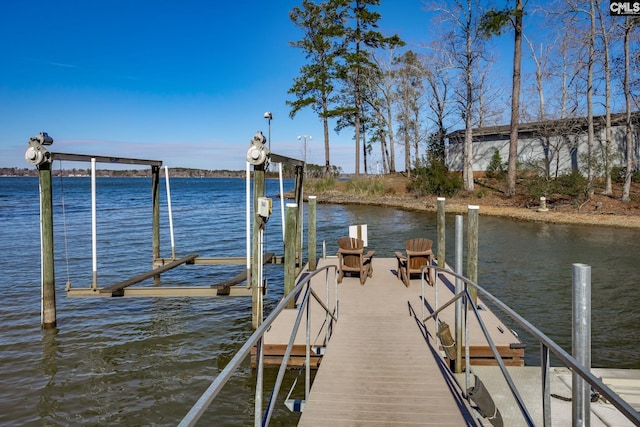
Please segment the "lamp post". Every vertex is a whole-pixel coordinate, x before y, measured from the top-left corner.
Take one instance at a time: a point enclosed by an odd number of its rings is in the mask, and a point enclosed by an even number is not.
[[[270,125],[271,121],[273,118],[273,116],[271,112],[265,112],[263,116],[268,122],[268,146],[270,151],[271,136],[270,135]]]
[[[307,167],[306,169],[307,157],[307,139],[312,140],[312,136],[308,135],[302,135],[297,137],[298,140],[304,139],[304,155],[305,171],[305,175],[306,177],[306,173]]]

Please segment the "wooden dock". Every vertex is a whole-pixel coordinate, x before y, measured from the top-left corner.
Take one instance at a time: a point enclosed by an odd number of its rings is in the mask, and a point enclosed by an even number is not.
[[[426,331],[419,321],[421,316],[420,279],[413,280],[408,288],[395,276],[396,258],[373,258],[373,276],[362,286],[359,279],[346,277],[339,286],[339,320],[333,327],[333,334],[322,356],[315,356],[311,366],[320,366],[299,424],[304,426],[401,425],[476,425],[476,420],[460,393],[460,389],[436,345],[433,323]],[[265,337],[265,356],[271,365],[279,362],[289,339],[296,310],[292,309],[281,314]],[[491,331],[495,331],[494,341],[511,365],[522,365],[524,351],[519,340],[487,309],[481,315]],[[489,363],[486,350],[487,344],[474,334],[469,349],[482,364]],[[314,340],[322,326],[325,317],[316,303],[311,305],[311,335]],[[296,337],[294,354],[304,355],[305,331],[301,328]],[[318,295],[325,296],[324,275],[315,276],[312,285]],[[445,282],[439,285],[439,298],[442,304],[452,296],[452,292]],[[435,290],[427,285],[427,298],[426,315],[436,302],[428,296]],[[453,327],[453,307],[441,316]],[[318,267],[338,262],[334,257],[320,260]],[[290,366],[300,365],[302,356],[291,361]],[[478,327],[472,321],[471,331]],[[334,301],[333,288],[329,300]],[[322,345],[321,338],[315,345]]]

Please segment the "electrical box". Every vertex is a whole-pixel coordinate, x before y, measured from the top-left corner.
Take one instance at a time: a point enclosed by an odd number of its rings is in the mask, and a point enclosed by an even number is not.
[[[259,197],[258,200],[258,206],[257,211],[258,215],[264,218],[269,218],[272,212],[272,199],[264,197]]]

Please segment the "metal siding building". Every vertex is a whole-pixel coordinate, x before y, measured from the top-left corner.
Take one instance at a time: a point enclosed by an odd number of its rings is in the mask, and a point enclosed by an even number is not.
[[[566,174],[574,170],[586,170],[586,156],[588,151],[587,138],[587,121],[585,117],[519,124],[518,163],[542,169],[547,167],[551,176]],[[496,150],[500,153],[503,162],[508,162],[510,125],[473,129],[473,172],[477,173],[486,171]],[[611,157],[613,166],[626,166],[626,138],[626,114],[613,114],[611,118],[612,130]],[[450,171],[463,171],[464,128],[447,135],[446,164]],[[602,160],[605,150],[605,116],[596,116],[594,120],[595,137],[593,151],[596,157]],[[635,169],[639,170],[640,152],[639,148],[640,130],[640,112],[634,112],[632,117]]]

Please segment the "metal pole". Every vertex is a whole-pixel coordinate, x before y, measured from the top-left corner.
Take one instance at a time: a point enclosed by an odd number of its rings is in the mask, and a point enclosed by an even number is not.
[[[170,229],[171,249],[172,255],[172,259],[175,259],[175,247],[174,234],[172,212],[171,197],[169,177],[169,173],[168,166],[165,166],[165,178],[167,198],[168,212],[168,216]]]
[[[551,427],[551,416],[550,383],[549,371],[550,367],[550,355],[549,348],[541,342],[541,372],[542,394],[543,418],[543,423],[544,427]]]
[[[54,243],[53,228],[52,178],[51,177],[51,163],[45,162],[38,166],[39,172],[40,202],[41,257],[41,327],[45,329],[57,328],[55,289]]]
[[[446,244],[445,235],[446,224],[445,221],[445,197],[437,197],[437,231],[438,235],[437,262],[438,266],[442,268],[446,268],[445,255]],[[436,281],[437,279],[437,272],[436,274]]]
[[[477,275],[478,253],[478,220],[479,206],[475,205],[468,205],[468,212],[467,237],[467,244],[468,248],[467,253],[467,267],[466,276],[474,283],[478,284]],[[473,301],[474,305],[477,305],[477,289],[472,286],[469,289],[469,293]]]
[[[97,236],[96,213],[96,159],[92,157],[91,162],[91,218],[92,248],[92,283],[91,288],[95,291],[97,288]]]
[[[308,253],[309,271],[315,271],[317,266],[316,251],[316,208],[317,196],[309,196],[308,199],[309,208],[308,219]]]
[[[455,301],[455,333],[456,353],[455,372],[459,374],[462,370],[462,365],[461,361],[462,357],[462,306],[463,302],[460,298]],[[463,215],[456,215],[455,220],[455,268],[458,275],[463,275]],[[460,293],[463,288],[461,279],[456,276],[455,287],[456,294]]]
[[[584,264],[573,264],[573,295],[572,318],[572,355],[581,365],[590,371],[591,365],[591,267]],[[572,414],[573,426],[580,427],[590,426],[590,384],[573,371],[572,376]]]
[[[263,390],[264,364],[263,362],[264,336],[261,336],[256,345],[256,362],[257,364],[255,397],[254,408],[254,427],[260,427],[262,424],[263,396]]]

